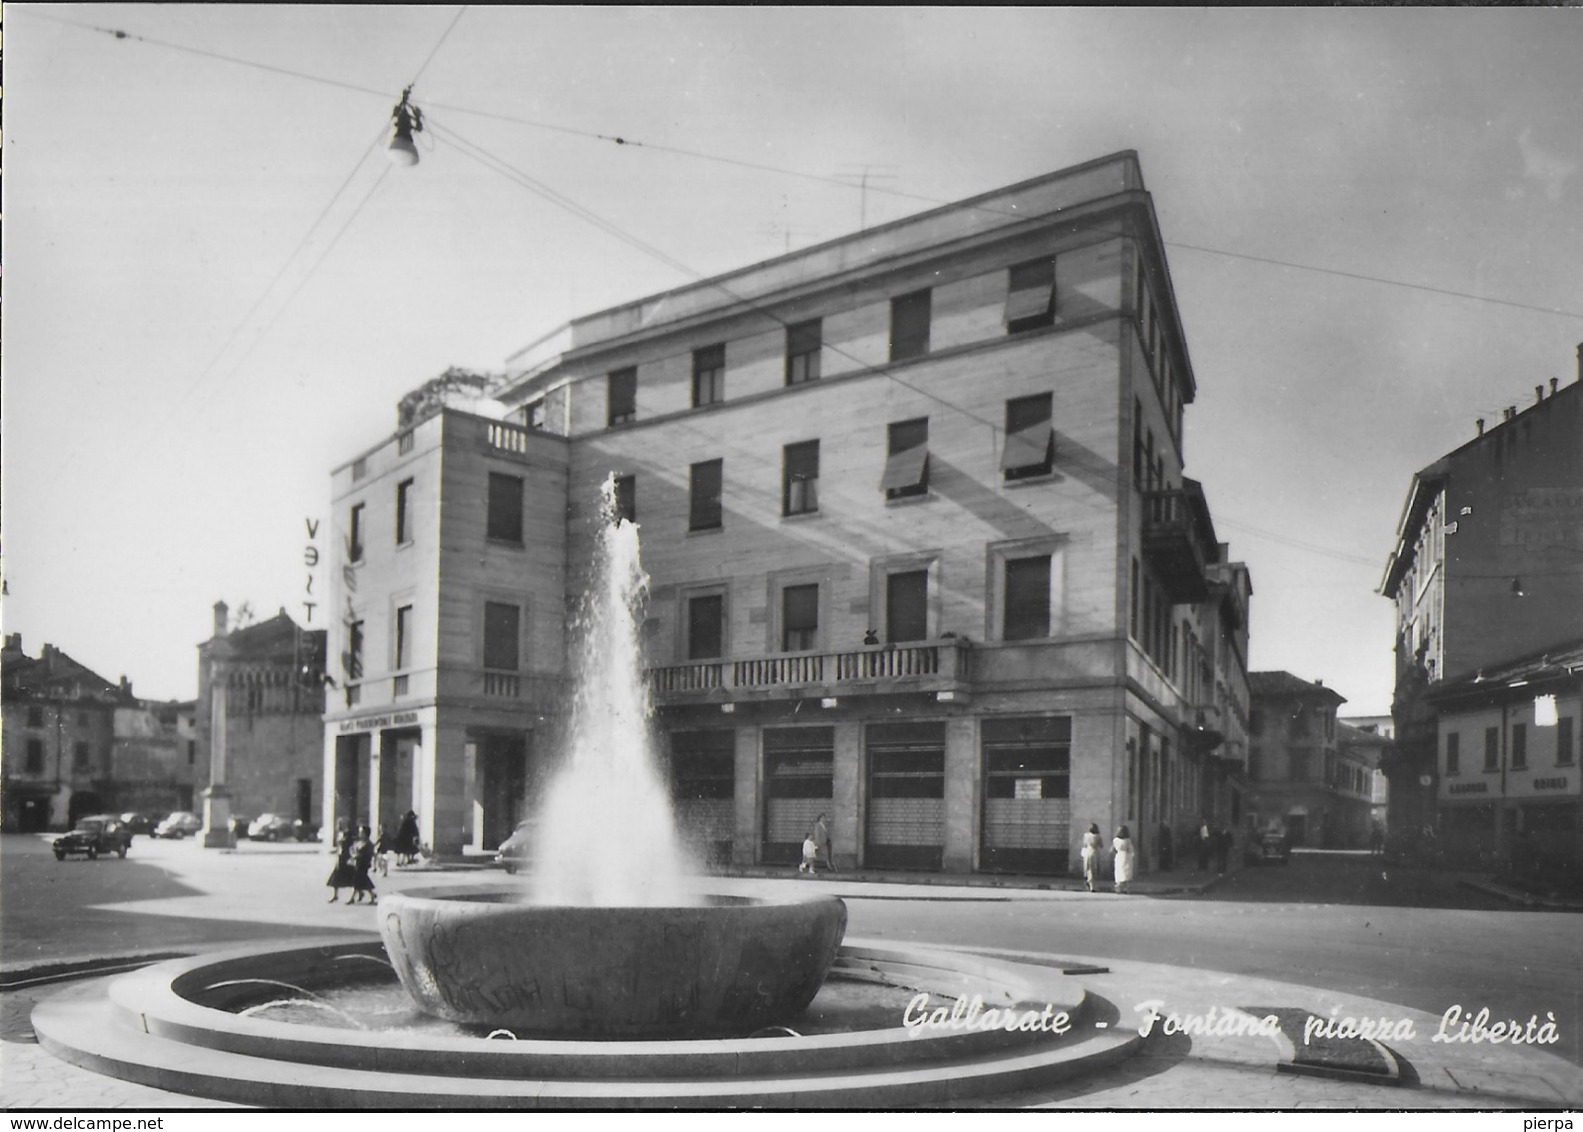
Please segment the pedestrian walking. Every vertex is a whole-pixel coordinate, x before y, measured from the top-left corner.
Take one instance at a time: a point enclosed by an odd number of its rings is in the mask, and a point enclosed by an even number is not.
[[[420,832],[418,818],[415,812],[409,809],[400,819],[394,843],[398,865],[411,865],[417,861],[420,851]]]
[[[349,903],[358,903],[366,893],[370,904],[377,904],[377,897],[370,871],[377,847],[371,837],[370,827],[366,824],[360,824],[357,837],[350,847],[349,854],[352,870],[352,881],[353,893]]]
[[[1133,880],[1135,869],[1135,850],[1128,826],[1124,824],[1117,829],[1112,845],[1115,892],[1119,894],[1126,892],[1126,886]]]
[[[1197,871],[1203,872],[1208,870],[1211,852],[1214,844],[1212,832],[1209,825],[1206,821],[1201,823],[1198,834],[1197,845]]]
[[[827,870],[833,873],[837,870],[833,862],[831,839],[826,814],[820,813],[817,818],[813,830],[812,836],[817,848],[817,858],[821,860]]]
[[[1085,887],[1088,892],[1094,892],[1096,888],[1099,856],[1102,849],[1102,840],[1097,823],[1092,823],[1083,836],[1080,854]]]
[[[350,854],[353,840],[349,826],[340,830],[335,849],[336,862],[325,885],[332,887],[332,895],[328,902],[337,902],[341,888],[350,888],[354,886],[355,874]]]

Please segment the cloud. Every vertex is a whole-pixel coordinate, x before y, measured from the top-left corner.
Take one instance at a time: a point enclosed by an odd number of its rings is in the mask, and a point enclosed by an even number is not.
[[[1543,187],[1547,198],[1553,202],[1561,199],[1564,181],[1579,169],[1579,163],[1545,151],[1531,139],[1531,129],[1525,127],[1518,138],[1518,144],[1524,160],[1524,176],[1539,182]]]

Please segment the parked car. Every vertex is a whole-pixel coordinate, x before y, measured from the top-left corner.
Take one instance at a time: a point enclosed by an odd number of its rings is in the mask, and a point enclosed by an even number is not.
[[[295,822],[291,819],[275,813],[264,813],[252,821],[247,829],[247,837],[254,840],[273,841],[292,840],[296,838]]]
[[[151,814],[133,811],[120,814],[120,819],[133,834],[151,834],[157,823],[158,819]]]
[[[495,860],[504,868],[507,873],[513,875],[527,866],[531,859],[537,824],[532,818],[519,822],[513,833],[506,838],[499,846]]]
[[[202,820],[191,812],[179,811],[172,813],[158,824],[151,835],[156,838],[180,839],[198,832],[202,829]]]
[[[319,841],[320,828],[318,824],[298,819],[293,822],[293,835],[297,841],[302,842]]]
[[[1289,865],[1291,853],[1291,839],[1285,827],[1272,826],[1264,829],[1254,831],[1249,835],[1244,848],[1244,862],[1250,864],[1278,861],[1284,865]]]
[[[238,840],[246,839],[249,834],[249,829],[253,819],[242,815],[234,815],[229,818],[228,827],[232,838]]]
[[[64,860],[68,855],[83,854],[90,860],[95,859],[102,853],[114,852],[124,859],[130,846],[132,835],[125,822],[116,814],[101,814],[81,817],[73,829],[53,842],[53,850],[57,860]]]

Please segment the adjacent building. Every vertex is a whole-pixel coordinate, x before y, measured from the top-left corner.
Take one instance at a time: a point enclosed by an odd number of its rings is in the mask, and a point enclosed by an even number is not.
[[[1568,643],[1583,637],[1583,348],[1579,347],[1579,380],[1563,387],[1554,379],[1534,389],[1534,402],[1521,410],[1509,406],[1493,428],[1477,421],[1478,436],[1414,475],[1380,591],[1395,603],[1397,677],[1392,713],[1396,723],[1396,744],[1384,768],[1390,780],[1390,823],[1393,830],[1432,830],[1441,822],[1443,801],[1450,797],[1444,778],[1446,736],[1437,720],[1435,692],[1443,684],[1477,679],[1480,673],[1563,651]]]
[[[7,634],[0,661],[3,689],[0,764],[3,768],[4,829],[25,832],[67,829],[81,816],[102,811],[116,803],[113,775],[114,726],[118,709],[133,702],[129,684],[108,681],[48,642],[37,658],[26,655],[20,634]]]
[[[1310,682],[1284,671],[1250,672],[1251,711],[1249,733],[1247,821],[1250,826],[1284,825],[1294,846],[1331,847],[1338,845],[1350,823],[1348,813],[1356,799],[1351,790],[1339,792],[1340,764],[1336,710],[1346,699],[1321,681]]]
[[[1583,863],[1583,822],[1580,818],[1579,734],[1583,711],[1583,637],[1559,645],[1553,650],[1488,667],[1471,676],[1439,682],[1428,694],[1441,758],[1436,773],[1440,842],[1451,859],[1493,864],[1575,886]]]
[[[207,763],[200,765],[197,756],[196,702],[132,700],[116,707],[114,717],[112,762],[117,812],[134,811],[160,816],[176,811],[193,811],[197,792],[207,781]]]
[[[224,601],[214,604],[213,637],[198,646],[198,693],[195,709],[194,746],[189,749],[194,771],[192,782],[200,794],[218,781],[229,791],[229,815],[250,819],[268,811],[317,825],[323,797],[322,757],[325,632],[300,628],[283,610],[270,619],[240,628],[231,628],[229,609]],[[215,779],[215,766],[223,766],[223,779]],[[215,758],[218,739],[221,758]]]
[[[815,817],[827,813],[838,864],[926,870],[1068,872],[1087,824],[1129,825],[1150,868],[1164,827],[1241,821],[1247,748],[1250,575],[1217,540],[1203,486],[1186,475],[1182,417],[1197,388],[1155,214],[1135,155],[1128,151],[576,320],[521,354],[496,378],[451,371],[403,401],[396,432],[335,470],[330,670],[340,684],[325,713],[323,819],[389,821],[411,807],[437,851],[491,847],[534,807],[566,698],[568,620],[588,577],[602,484],[612,477],[619,510],[640,526],[651,589],[642,636],[673,799],[698,855],[739,864],[793,862]]]

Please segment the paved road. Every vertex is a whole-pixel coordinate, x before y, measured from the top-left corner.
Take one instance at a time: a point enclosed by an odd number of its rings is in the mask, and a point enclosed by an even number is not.
[[[1362,855],[1298,854],[1289,867],[1255,868],[1226,878],[1204,896],[1153,897],[1057,892],[1027,893],[1010,900],[996,890],[854,884],[841,876],[812,882],[848,897],[852,937],[1129,959],[1330,988],[1439,1015],[1450,1006],[1489,1006],[1498,1018],[1554,1014],[1563,1040],[1548,1051],[1582,1065],[1583,981],[1578,962],[1583,914],[1518,910],[1457,886],[1449,878],[1422,870],[1395,872]],[[280,938],[327,930],[372,931],[374,911],[325,903],[329,857],[322,847],[245,845],[233,853],[208,852],[191,842],[136,841],[128,859],[54,861],[42,839],[13,834],[0,840],[0,970],[97,954],[210,948],[236,940]],[[380,882],[382,891],[441,884],[499,884],[500,873],[396,874]],[[744,886],[793,882],[735,881]]]

